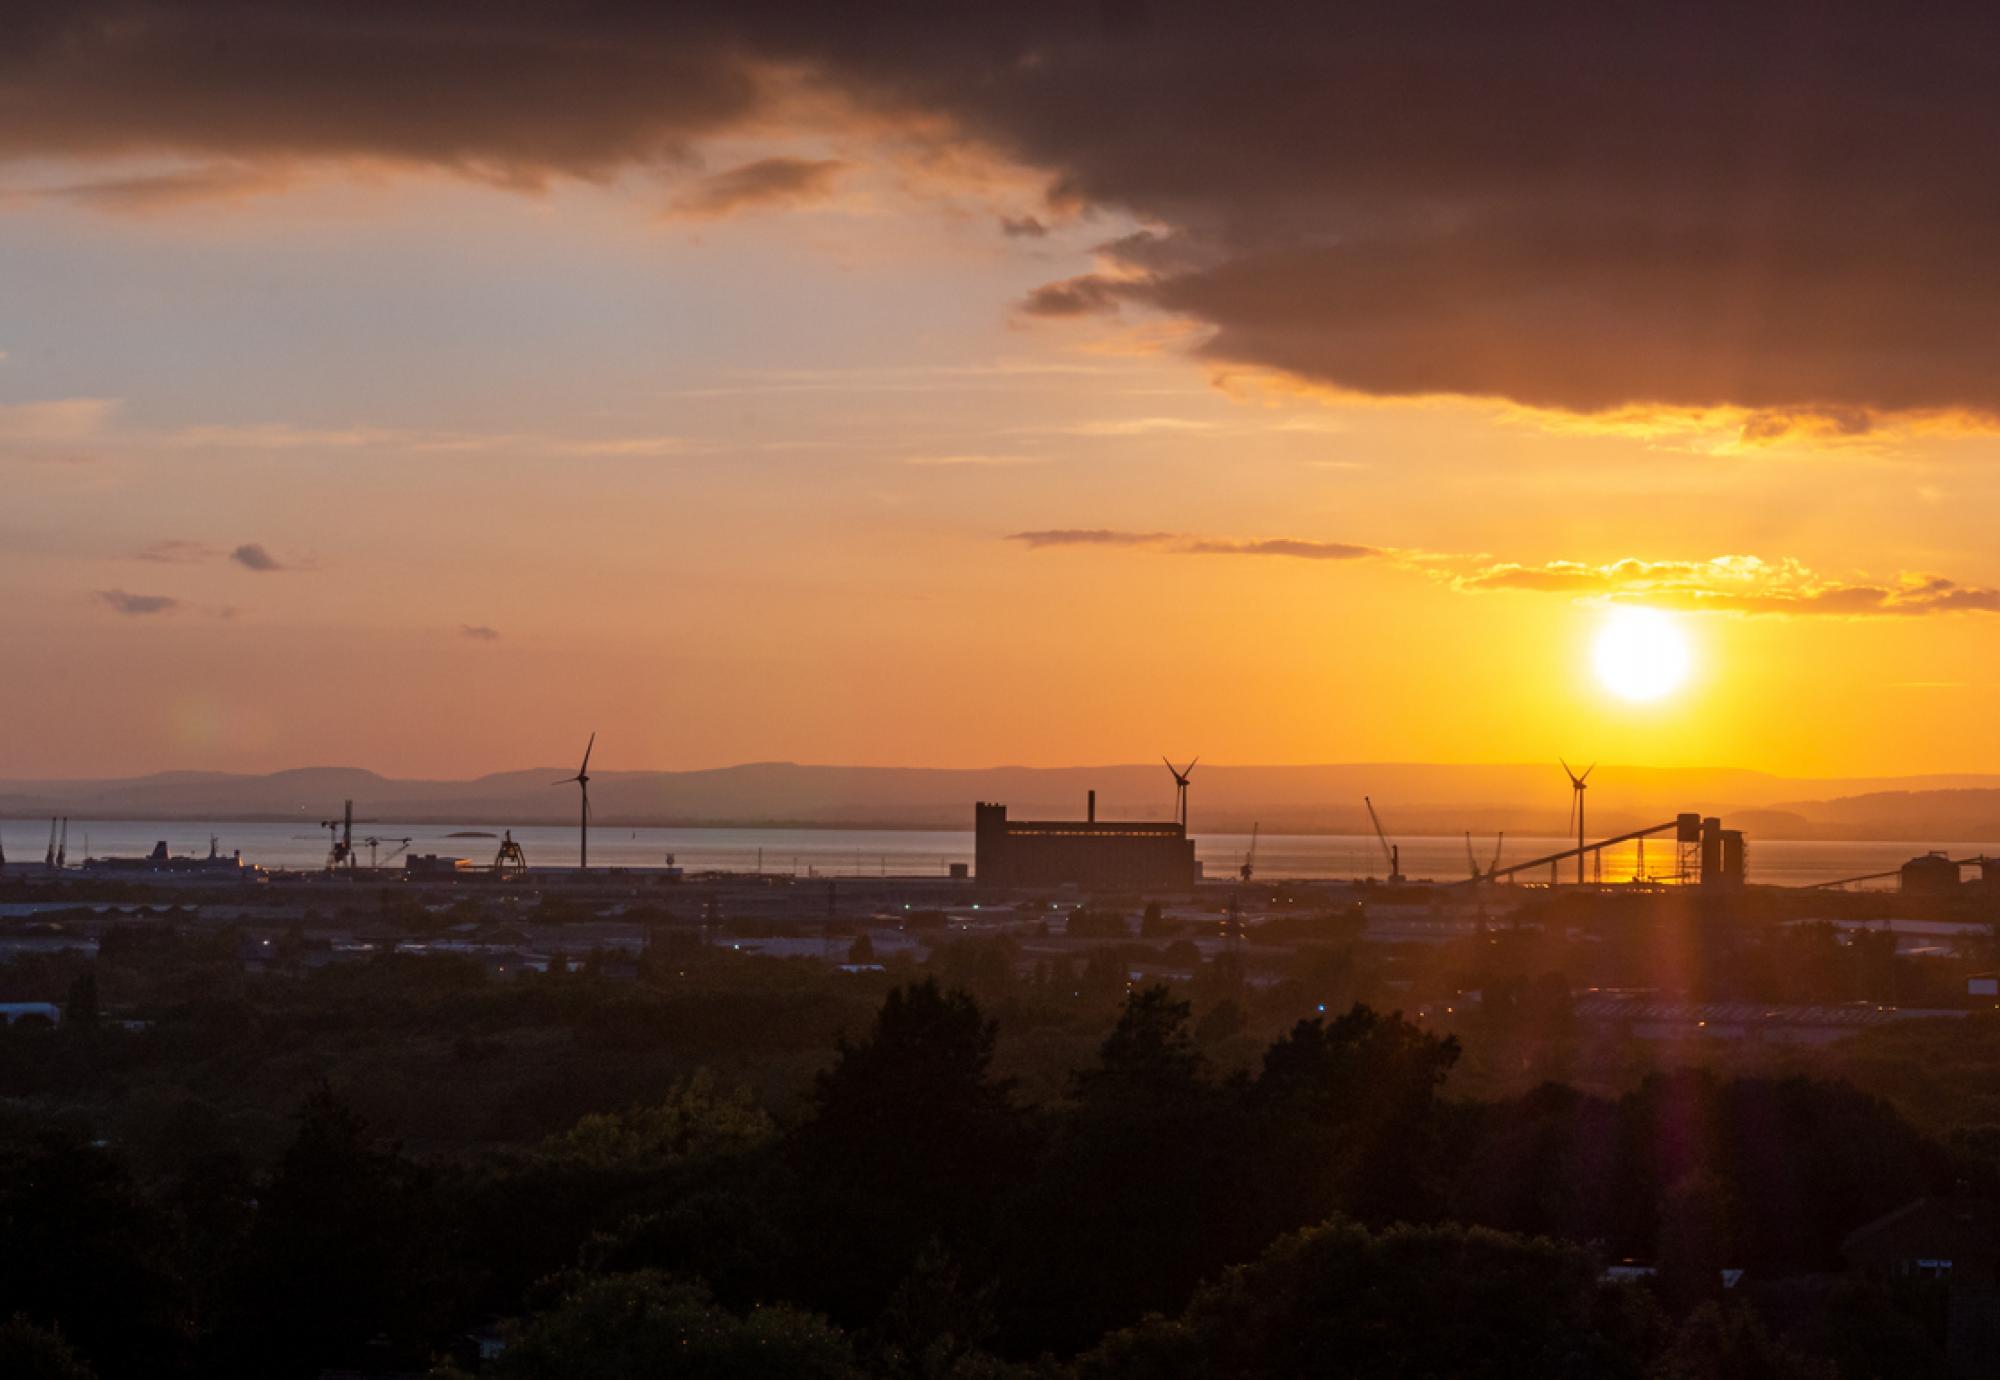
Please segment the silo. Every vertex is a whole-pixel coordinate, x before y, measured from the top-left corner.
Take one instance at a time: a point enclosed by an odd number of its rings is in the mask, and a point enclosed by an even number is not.
[[[1720,830],[1722,875],[1725,885],[1742,886],[1746,878],[1746,851],[1743,831],[1734,829]]]
[[[1719,885],[1723,879],[1722,854],[1722,832],[1720,819],[1716,817],[1706,817],[1701,820],[1700,833],[1700,880],[1703,887]]]

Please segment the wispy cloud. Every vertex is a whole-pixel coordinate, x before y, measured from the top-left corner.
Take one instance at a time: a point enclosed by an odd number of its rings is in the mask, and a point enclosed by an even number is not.
[[[1359,544],[1278,538],[1240,541],[1206,539],[1187,542],[1175,548],[1178,553],[1196,555],[1269,556],[1328,561],[1350,560],[1377,557],[1388,553],[1379,548]]]
[[[1263,538],[1244,540],[1191,536],[1181,533],[1099,529],[1049,529],[1011,533],[1006,539],[1034,548],[1087,546],[1121,548],[1149,548],[1176,555],[1205,556],[1275,557],[1316,561],[1342,561],[1396,556],[1401,554],[1385,548],[1353,543],[1291,538]]]
[[[1049,318],[1071,318],[1112,311],[1118,307],[1122,296],[1117,283],[1100,275],[1089,274],[1043,285],[1033,290],[1021,301],[1020,310],[1030,316]]]
[[[133,560],[159,564],[197,564],[208,560],[219,554],[215,549],[201,542],[177,539],[167,539],[154,542],[135,554]]]
[[[1177,540],[1172,533],[1123,531],[1108,529],[1048,529],[1017,532],[1008,535],[1007,540],[1018,542],[1032,549],[1085,546],[1106,547],[1137,547],[1156,546]]]
[[[183,607],[183,601],[172,596],[139,594],[117,589],[94,591],[93,597],[101,604],[124,616],[145,617],[171,613]]]
[[[49,444],[72,443],[92,438],[99,434],[121,404],[115,399],[81,397],[56,400],[0,405],[0,443]]]
[[[376,451],[423,455],[512,454],[587,458],[661,456],[684,452],[694,447],[685,437],[655,434],[591,437],[502,432],[482,433],[363,426],[345,427],[308,427],[283,423],[207,424],[182,428],[158,438],[157,443],[174,450],[311,451]]]
[[[1005,454],[975,454],[960,454],[928,455],[904,457],[901,463],[916,467],[1017,467],[1048,463],[1050,457],[1035,455]]]
[[[842,160],[772,157],[755,161],[701,179],[671,204],[670,215],[697,218],[717,218],[753,208],[789,206],[821,200],[832,193],[835,182],[847,166]]]
[[[458,635],[469,640],[484,642],[491,642],[499,640],[501,636],[500,632],[491,626],[481,625],[461,624]]]
[[[238,565],[257,573],[270,573],[283,571],[289,568],[273,556],[262,544],[253,542],[240,545],[230,552],[229,559]]]
[[[1147,417],[1089,422],[1072,427],[1059,429],[1079,436],[1141,436],[1165,434],[1210,432],[1219,429],[1216,423],[1202,420],[1169,416]]]
[[[44,199],[62,201],[113,214],[142,215],[202,202],[237,202],[256,195],[282,191],[293,181],[289,172],[276,165],[209,164],[154,173],[106,178],[43,189],[34,194]]]

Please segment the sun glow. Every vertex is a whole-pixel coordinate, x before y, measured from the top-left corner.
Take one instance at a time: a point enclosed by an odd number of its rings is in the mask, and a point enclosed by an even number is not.
[[[1635,607],[1613,610],[1598,633],[1593,652],[1594,667],[1601,684],[1618,697],[1635,701],[1655,701],[1684,684],[1692,661],[1687,640],[1673,619],[1656,609]]]

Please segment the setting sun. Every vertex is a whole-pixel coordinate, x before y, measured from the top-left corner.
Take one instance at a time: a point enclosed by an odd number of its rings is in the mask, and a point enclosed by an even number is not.
[[[1614,610],[1600,629],[1594,646],[1593,663],[1600,682],[1615,695],[1628,700],[1653,701],[1671,692],[1685,682],[1690,666],[1690,651],[1684,634],[1670,617],[1654,609],[1633,607]]]

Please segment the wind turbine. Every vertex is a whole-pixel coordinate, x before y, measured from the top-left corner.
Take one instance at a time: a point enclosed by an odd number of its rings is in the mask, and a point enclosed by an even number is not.
[[[1586,780],[1595,768],[1595,762],[1583,771],[1580,775],[1570,768],[1565,760],[1558,758],[1572,785],[1572,818],[1576,831],[1577,840],[1576,869],[1578,886],[1584,884],[1585,805]]]
[[[1191,773],[1198,761],[1198,757],[1191,759],[1186,768],[1176,768],[1164,755],[1162,759],[1174,777],[1176,788],[1176,812],[1179,824],[1185,829],[1188,821],[1188,786]]]
[[[594,745],[595,732],[591,733],[578,773],[572,777],[562,779],[553,784],[566,784],[573,782],[579,785],[581,796],[580,831],[580,869],[587,869],[588,847],[588,830],[590,819],[588,762]]]

